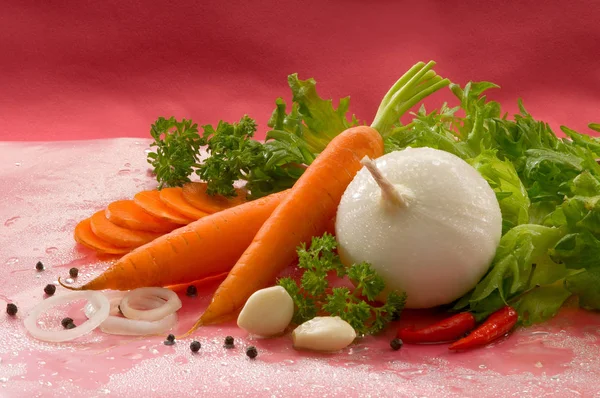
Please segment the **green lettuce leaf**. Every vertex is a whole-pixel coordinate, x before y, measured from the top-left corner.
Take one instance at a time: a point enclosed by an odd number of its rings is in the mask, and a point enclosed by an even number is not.
[[[579,299],[579,305],[583,308],[596,310],[600,309],[600,267],[590,269],[568,276],[565,280],[565,286],[568,291],[577,295]]]
[[[516,303],[513,306],[519,314],[519,320],[522,325],[528,326],[535,323],[541,323],[555,316],[563,304],[572,294],[572,293],[563,286],[562,280],[558,281],[562,283],[552,285],[542,286],[533,290],[525,295]]]
[[[499,160],[493,150],[485,150],[476,157],[468,161],[488,182],[496,194],[501,209],[503,221],[503,234],[517,225],[529,223],[529,213],[530,201],[527,192],[511,162]]]
[[[522,224],[513,228],[502,237],[494,259],[489,271],[473,290],[454,305],[453,310],[463,310],[467,308],[473,312],[478,318],[483,318],[505,305],[509,299],[514,298],[531,287],[531,283],[552,282],[557,278],[562,278],[565,274],[564,267],[554,263],[548,255],[549,249],[553,247],[563,234],[560,229],[530,224]]]
[[[276,107],[267,125],[275,132],[267,132],[267,139],[277,139],[286,133],[294,135],[302,140],[304,148],[314,155],[320,153],[334,137],[348,128],[360,124],[354,115],[349,121],[346,116],[349,109],[349,97],[342,98],[339,102],[337,109],[333,107],[332,101],[321,99],[316,90],[316,83],[315,79],[300,80],[296,74],[290,74],[288,78],[288,84],[292,91],[292,97],[293,103],[290,113],[286,114],[286,105],[284,100],[280,98],[276,100]],[[274,135],[277,131],[280,135]]]
[[[600,267],[600,241],[593,234],[588,231],[583,231],[578,233],[572,233],[565,236],[550,250],[549,254],[554,261],[564,263],[568,268],[575,269]],[[598,288],[600,289],[600,284]]]

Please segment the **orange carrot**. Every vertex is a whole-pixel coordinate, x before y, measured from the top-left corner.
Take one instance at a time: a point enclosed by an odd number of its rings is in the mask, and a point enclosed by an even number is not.
[[[206,193],[207,184],[203,182],[193,182],[185,184],[182,188],[182,191],[184,199],[193,206],[198,209],[212,214],[225,209],[236,206],[246,201],[247,192],[245,189],[239,188],[235,189],[237,196],[230,198],[228,198],[221,195],[210,195]]]
[[[169,188],[164,188],[160,190],[159,196],[163,203],[173,210],[177,211],[187,217],[191,218],[195,220],[199,219],[209,214],[208,212],[203,211],[199,210],[190,204],[184,199],[181,187],[173,187]]]
[[[260,229],[252,241],[216,292],[209,306],[189,333],[201,325],[219,322],[230,318],[241,308],[252,293],[275,282],[277,275],[296,259],[296,249],[302,242],[309,242],[312,237],[323,234],[330,224],[345,189],[362,166],[360,162],[365,155],[374,158],[381,156],[384,150],[382,137],[375,129],[365,126],[349,128],[333,139],[326,148],[307,169],[291,189],[290,194],[286,197]]]
[[[114,246],[103,240],[93,233],[91,227],[91,223],[89,217],[79,222],[75,228],[74,233],[74,237],[77,242],[84,246],[99,252],[107,254],[123,254],[129,252],[131,249]]]
[[[182,225],[186,225],[190,223],[194,220],[170,208],[160,200],[160,194],[158,190],[152,190],[150,191],[144,191],[137,193],[134,197],[134,202],[144,210],[154,216],[170,222]]]
[[[105,215],[105,211],[98,211],[91,216],[90,221],[92,231],[100,238],[115,246],[127,248],[133,248],[138,247],[153,240],[162,235],[159,233],[133,230],[117,226],[109,221]]]
[[[172,223],[149,214],[140,207],[132,200],[119,200],[109,204],[105,210],[105,214],[109,221],[121,227],[135,230],[153,232],[159,232],[164,233],[169,232],[179,227],[179,224]]]
[[[132,251],[115,262],[109,269],[93,280],[78,288],[65,285],[66,288],[73,290],[101,290],[105,289],[126,290],[140,287],[177,285],[217,275],[230,270],[250,243],[257,232],[288,192],[283,191],[205,217],[160,237],[153,241]]]

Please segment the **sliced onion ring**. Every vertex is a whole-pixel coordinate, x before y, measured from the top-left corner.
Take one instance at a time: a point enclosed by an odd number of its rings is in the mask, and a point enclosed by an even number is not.
[[[154,321],[160,320],[173,313],[174,313],[182,307],[181,301],[175,292],[165,288],[153,287],[147,287],[143,288],[139,288],[131,291],[126,294],[121,301],[120,306],[121,311],[125,317],[133,320]],[[166,301],[161,307],[149,310],[138,310],[131,307],[129,303],[140,298],[141,297],[157,297]]]
[[[118,316],[111,315],[101,324],[100,328],[104,333],[119,335],[133,335],[137,336],[150,335],[162,335],[171,329],[177,321],[177,316],[175,312],[160,320],[156,321],[148,321],[134,320]],[[157,297],[141,297],[136,303],[142,307],[152,309],[160,307],[164,305],[165,301]],[[96,309],[92,303],[88,303],[84,308],[84,312],[87,317],[91,317],[95,314]],[[120,297],[116,296],[111,299],[111,314],[115,311],[118,313],[118,304],[120,301]]]
[[[110,304],[108,300],[102,293],[93,291],[78,291],[68,293],[63,295],[51,297],[43,301],[30,312],[24,322],[25,327],[32,336],[40,340],[48,342],[63,342],[72,340],[82,336],[92,331],[108,318],[109,314]],[[65,304],[82,299],[86,299],[98,309],[91,318],[75,328],[60,330],[46,330],[40,329],[37,325],[37,320],[42,313],[48,309],[61,304]]]

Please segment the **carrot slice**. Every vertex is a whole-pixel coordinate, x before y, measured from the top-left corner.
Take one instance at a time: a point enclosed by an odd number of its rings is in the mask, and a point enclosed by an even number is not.
[[[212,214],[222,210],[236,206],[246,202],[247,191],[245,189],[237,188],[236,190],[237,196],[230,198],[225,197],[221,195],[210,195],[206,193],[207,184],[203,182],[193,182],[185,184],[182,188],[183,198],[194,207],[198,209]]]
[[[154,216],[170,222],[182,225],[186,225],[190,223],[194,220],[170,208],[160,200],[160,194],[158,190],[152,190],[150,191],[141,191],[134,196],[134,202],[144,210]]]
[[[105,215],[105,211],[104,210],[94,213],[90,218],[91,230],[99,237],[115,246],[129,248],[133,248],[138,247],[153,240],[162,235],[161,233],[150,232],[133,230],[117,226],[108,220]]]
[[[105,210],[105,214],[109,221],[120,227],[142,231],[166,233],[171,231],[179,227],[179,225],[154,216],[145,211],[132,200],[119,200],[109,204]]]
[[[72,290],[128,290],[140,287],[159,286],[172,286],[211,277],[228,272],[248,246],[265,221],[289,192],[282,191],[227,210],[210,215],[162,236],[148,244],[135,249],[118,260],[99,276],[80,287],[65,286]]]
[[[174,210],[179,212],[185,216],[192,218],[195,220],[199,219],[209,214],[207,212],[199,210],[190,204],[184,199],[181,187],[173,187],[169,188],[165,188],[161,189],[159,195],[161,200],[169,207]]]
[[[74,235],[75,241],[84,246],[99,252],[109,254],[123,254],[128,253],[131,249],[114,246],[95,235],[91,228],[90,218],[86,218],[78,223],[74,231]]]

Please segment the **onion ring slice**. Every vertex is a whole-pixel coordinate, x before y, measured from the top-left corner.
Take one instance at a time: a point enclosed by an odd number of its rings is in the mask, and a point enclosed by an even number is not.
[[[110,304],[108,300],[102,293],[94,291],[75,291],[63,295],[50,297],[42,302],[32,310],[24,321],[24,326],[33,337],[46,342],[63,342],[72,340],[82,336],[92,331],[109,317]],[[55,330],[46,330],[40,329],[37,325],[37,319],[44,311],[57,305],[64,304],[82,299],[87,299],[97,310],[92,317],[80,325],[73,329]]]
[[[175,312],[160,320],[156,321],[148,321],[134,320],[115,315],[111,315],[100,325],[100,329],[106,333],[116,335],[145,336],[143,335],[162,335],[171,329],[177,321],[177,316]],[[163,299],[156,297],[141,297],[136,303],[142,307],[152,309],[161,307],[166,303]],[[111,306],[110,313],[118,314],[118,303],[122,300],[118,295],[111,298]],[[84,313],[88,318],[93,316],[96,311],[96,309],[92,303],[88,303],[84,309]]]
[[[121,311],[125,317],[133,320],[152,321],[160,320],[173,313],[174,313],[182,307],[181,301],[175,292],[165,288],[155,287],[145,287],[136,289],[129,292],[122,298],[120,305]],[[157,297],[166,301],[161,307],[149,310],[138,310],[131,307],[129,302],[137,300],[141,297]]]

